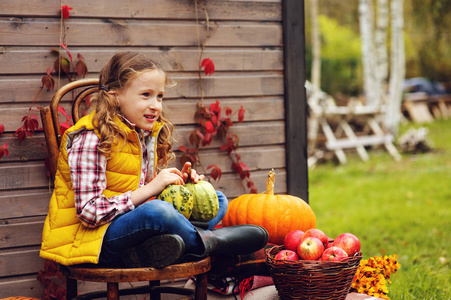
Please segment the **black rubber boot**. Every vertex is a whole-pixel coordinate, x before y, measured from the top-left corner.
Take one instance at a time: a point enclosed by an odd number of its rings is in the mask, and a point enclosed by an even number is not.
[[[183,259],[188,260],[192,258],[200,258],[216,254],[237,255],[250,254],[263,248],[268,242],[269,234],[263,227],[255,225],[238,225],[236,226],[226,227],[210,230],[206,230],[195,227],[202,241],[204,248],[203,254],[188,254]]]
[[[127,249],[123,253],[122,260],[126,267],[134,268],[145,267],[152,267],[160,269],[172,264],[178,261],[184,253],[185,247],[184,241],[179,235],[173,234],[162,234],[150,238],[141,244]]]

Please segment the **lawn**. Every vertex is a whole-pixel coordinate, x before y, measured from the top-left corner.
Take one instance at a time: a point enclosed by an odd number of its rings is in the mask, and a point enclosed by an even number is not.
[[[397,273],[392,275],[388,296],[393,300],[404,299],[451,299],[450,265],[451,231],[451,120],[440,120],[420,126],[429,128],[428,138],[433,146],[433,151],[421,154],[403,154],[402,160],[397,162],[382,149],[370,150],[370,160],[364,163],[356,154],[348,156],[349,160],[347,165],[339,166],[331,162],[317,166],[309,171],[309,193],[310,204],[317,217],[317,227],[333,238],[343,232],[352,232],[361,239],[363,255],[365,259],[373,256],[398,254],[401,267]],[[412,127],[418,127],[421,125],[405,124],[401,128],[401,133]]]

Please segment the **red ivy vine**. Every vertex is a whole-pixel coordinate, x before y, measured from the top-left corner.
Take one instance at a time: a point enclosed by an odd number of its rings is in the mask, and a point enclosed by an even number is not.
[[[197,122],[197,127],[189,134],[189,142],[192,147],[182,146],[177,148],[183,153],[180,159],[181,163],[189,161],[194,165],[199,165],[204,168],[199,157],[199,148],[207,146],[211,144],[215,136],[223,143],[219,150],[226,151],[229,156],[232,160],[232,170],[239,174],[244,186],[252,193],[258,192],[253,182],[250,178],[250,168],[241,160],[241,156],[237,152],[239,141],[239,136],[229,130],[234,124],[231,118],[237,114],[239,123],[243,122],[244,118],[245,110],[241,104],[239,111],[234,111],[229,107],[222,108],[219,101],[217,100],[208,107],[201,102],[197,103],[197,110],[195,114],[195,118]],[[222,175],[222,170],[215,163],[206,167],[207,171],[211,169],[210,175],[212,179],[219,181]],[[212,75],[214,72],[214,64],[211,59],[205,58],[202,62],[200,68],[204,68],[205,75]]]
[[[57,263],[49,260],[45,260],[44,265],[44,270],[40,270],[38,274],[37,279],[41,284],[44,288],[44,294],[41,300],[51,300],[56,299],[58,300],[66,298],[66,283],[65,278],[60,271]]]
[[[201,42],[198,27],[198,47],[200,51],[199,58],[199,69],[198,73],[200,85],[201,102],[197,104],[195,116],[197,122],[197,126],[191,133],[189,137],[189,142],[192,147],[182,146],[178,148],[182,153],[180,160],[182,164],[189,160],[193,165],[200,166],[205,170],[199,157],[199,148],[209,146],[215,136],[223,143],[219,150],[226,151],[232,161],[232,167],[233,171],[239,174],[243,187],[251,193],[259,193],[250,177],[250,168],[241,160],[241,156],[237,152],[239,141],[239,136],[229,130],[234,124],[231,118],[238,113],[238,123],[243,122],[245,110],[242,105],[238,111],[234,112],[228,107],[222,108],[218,99],[208,107],[203,104],[203,94],[202,67],[206,76],[212,75],[216,69],[213,61],[209,58],[202,59],[207,40],[210,36],[210,32],[209,17],[206,9],[199,0],[194,0],[196,16],[196,22],[199,26],[198,9],[199,6],[205,14],[206,30],[205,40]],[[222,175],[222,170],[215,164],[207,166],[206,170],[211,170],[210,177],[215,180],[219,181]]]
[[[59,80],[62,74],[70,81],[76,80],[78,76],[85,77],[88,71],[87,66],[82,55],[78,53],[76,62],[74,65],[72,55],[67,46],[65,40],[65,25],[64,20],[69,18],[69,11],[73,9],[66,5],[61,7],[61,20],[62,33],[60,45],[65,51],[65,55],[60,49],[51,48],[51,52],[57,56],[57,57],[52,68],[47,68],[46,73],[41,79],[41,85],[30,106],[27,114],[21,120],[22,124],[2,146],[0,146],[0,159],[5,156],[9,157],[9,145],[10,141],[16,138],[21,142],[28,137],[33,136],[37,130],[42,130],[39,126],[38,117],[32,113],[35,110],[39,111],[39,107],[33,108],[38,97],[44,88],[48,91],[52,91],[55,86],[55,76]],[[66,118],[66,122],[61,123],[62,128],[68,128],[72,123],[61,106],[60,110]],[[0,135],[4,133],[5,128],[4,124],[0,124]]]

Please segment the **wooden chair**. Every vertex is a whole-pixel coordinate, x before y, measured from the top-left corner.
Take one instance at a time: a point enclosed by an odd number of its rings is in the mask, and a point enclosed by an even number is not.
[[[119,299],[119,295],[145,294],[150,293],[150,299],[160,299],[160,293],[169,293],[189,296],[195,299],[203,300],[207,299],[207,273],[211,267],[210,256],[198,261],[171,265],[163,269],[147,268],[105,268],[70,266],[61,266],[61,270],[66,277],[66,299],[91,299],[105,297],[108,299]],[[80,110],[80,105],[86,97],[94,93],[98,92],[98,79],[84,79],[69,83],[59,89],[55,94],[49,107],[42,107],[40,111],[48,150],[51,172],[54,178],[56,171],[59,152],[59,146],[61,138],[60,128],[60,124],[58,116],[58,107],[62,98],[69,93],[76,95],[72,104],[72,117],[74,123],[78,121]],[[88,293],[84,295],[77,296],[77,280],[95,282],[103,282],[107,283],[107,287],[106,291]],[[182,288],[160,286],[160,281],[194,276],[197,275],[195,290]],[[140,281],[148,281],[150,285],[133,289],[119,290],[119,283],[124,282],[138,282]]]

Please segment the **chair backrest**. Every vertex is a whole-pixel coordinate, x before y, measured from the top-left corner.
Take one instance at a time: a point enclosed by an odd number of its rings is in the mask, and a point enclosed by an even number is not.
[[[98,79],[83,79],[81,80],[73,81],[63,86],[57,91],[53,97],[49,107],[42,107],[40,111],[49,158],[50,169],[53,177],[55,177],[61,139],[60,123],[58,113],[58,107],[62,98],[69,93],[73,93],[73,100],[71,110],[72,119],[74,124],[80,119],[80,105],[86,97],[94,93],[98,92]]]

